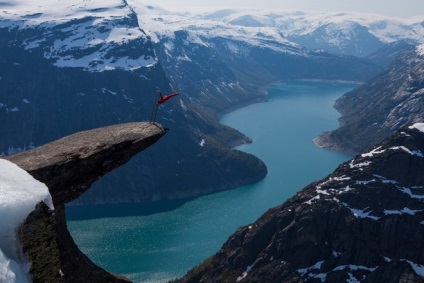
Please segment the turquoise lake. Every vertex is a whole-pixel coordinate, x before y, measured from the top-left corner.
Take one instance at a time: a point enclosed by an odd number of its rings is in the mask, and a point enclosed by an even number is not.
[[[237,148],[260,157],[267,164],[269,173],[266,178],[258,183],[194,199],[187,202],[175,201],[130,205],[109,205],[74,207],[67,208],[68,227],[76,243],[95,263],[112,272],[121,274],[136,282],[164,282],[183,275],[190,269],[216,252],[237,227],[251,223],[268,209],[280,204],[310,183],[323,178],[330,173],[341,163],[348,160],[350,156],[316,147],[313,142],[314,138],[324,131],[336,129],[339,115],[333,108],[334,100],[354,88],[355,84],[320,82],[305,82],[290,82],[268,88],[268,102],[250,105],[222,117],[221,122],[241,131],[253,140],[253,144],[243,145]],[[104,217],[102,211],[114,211],[114,217]]]

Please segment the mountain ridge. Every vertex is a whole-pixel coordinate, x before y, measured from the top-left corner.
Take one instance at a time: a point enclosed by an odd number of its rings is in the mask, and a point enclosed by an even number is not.
[[[342,164],[330,175],[307,186],[281,205],[269,210],[253,223],[239,228],[228,239],[216,254],[175,282],[348,282],[352,281],[373,282],[424,282],[424,264],[422,239],[424,218],[423,193],[424,181],[422,173],[424,169],[424,123],[418,123],[405,126],[368,152],[361,154]]]
[[[420,51],[423,45],[419,45],[401,54],[384,72],[363,85],[338,99],[335,104],[335,108],[343,115],[339,118],[339,128],[333,131],[324,133],[315,140],[316,144],[324,147],[342,151],[351,154],[355,154],[368,148],[380,141],[405,124],[421,121],[424,117],[423,108],[424,74],[424,54]]]
[[[200,18],[212,19],[235,25],[244,26],[269,27],[281,30],[285,38],[311,49],[321,48],[328,51],[342,54],[346,54],[363,57],[368,55],[380,48],[385,44],[400,40],[408,40],[417,43],[423,43],[423,37],[424,31],[422,25],[424,17],[402,18],[396,18],[375,14],[359,13],[337,12],[313,12],[278,10],[234,10],[225,10],[199,15]]]

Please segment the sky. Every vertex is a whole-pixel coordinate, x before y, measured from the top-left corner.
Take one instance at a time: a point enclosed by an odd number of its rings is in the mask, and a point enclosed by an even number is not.
[[[397,17],[424,16],[424,0],[216,0],[210,1],[188,0],[150,0],[145,3],[157,6],[169,11],[199,11],[203,9],[211,10],[225,8],[283,9],[292,10],[315,11],[338,12],[359,12],[374,13]]]

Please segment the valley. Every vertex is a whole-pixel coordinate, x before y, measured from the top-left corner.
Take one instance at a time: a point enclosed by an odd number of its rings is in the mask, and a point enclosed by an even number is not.
[[[185,202],[172,201],[141,204],[80,206],[67,208],[68,227],[78,246],[96,263],[110,271],[123,275],[136,282],[163,282],[183,275],[187,270],[200,263],[218,250],[227,237],[233,233],[237,227],[250,223],[271,207],[275,206],[291,197],[302,187],[330,173],[340,163],[350,158],[350,156],[318,148],[313,144],[313,138],[323,131],[337,127],[338,114],[332,107],[333,101],[357,85],[351,84],[315,82],[293,82],[268,88],[267,102],[254,104],[225,115],[220,122],[237,129],[252,138],[253,142],[237,148],[260,157],[267,165],[269,172],[265,178],[258,183],[189,200]]]
[[[79,282],[81,277],[92,282],[166,281],[193,282],[217,280],[221,282],[291,282],[310,279],[319,282],[422,282],[424,266],[422,255],[423,176],[424,16],[399,18],[367,13],[273,10],[227,9],[196,13],[174,12],[132,0],[42,1],[13,0],[0,3],[0,158],[14,161],[36,179],[46,183],[55,205],[54,211],[41,201],[17,230],[23,246],[16,249],[30,256],[33,268],[30,275],[35,282]],[[157,123],[150,123],[160,94],[174,93],[181,94],[157,108]],[[135,133],[137,128],[150,129],[142,133]],[[52,162],[40,171],[35,167]],[[13,259],[17,254],[5,254]]]

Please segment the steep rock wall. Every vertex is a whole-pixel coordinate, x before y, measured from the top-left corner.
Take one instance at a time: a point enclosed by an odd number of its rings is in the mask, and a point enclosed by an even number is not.
[[[191,271],[178,282],[360,282],[424,282],[424,173],[424,124],[420,123],[421,131],[416,127],[404,127],[368,152],[357,156],[353,159],[341,165],[330,175],[322,180],[312,183],[280,206],[271,209],[252,224],[239,228],[227,241],[215,255]]]

